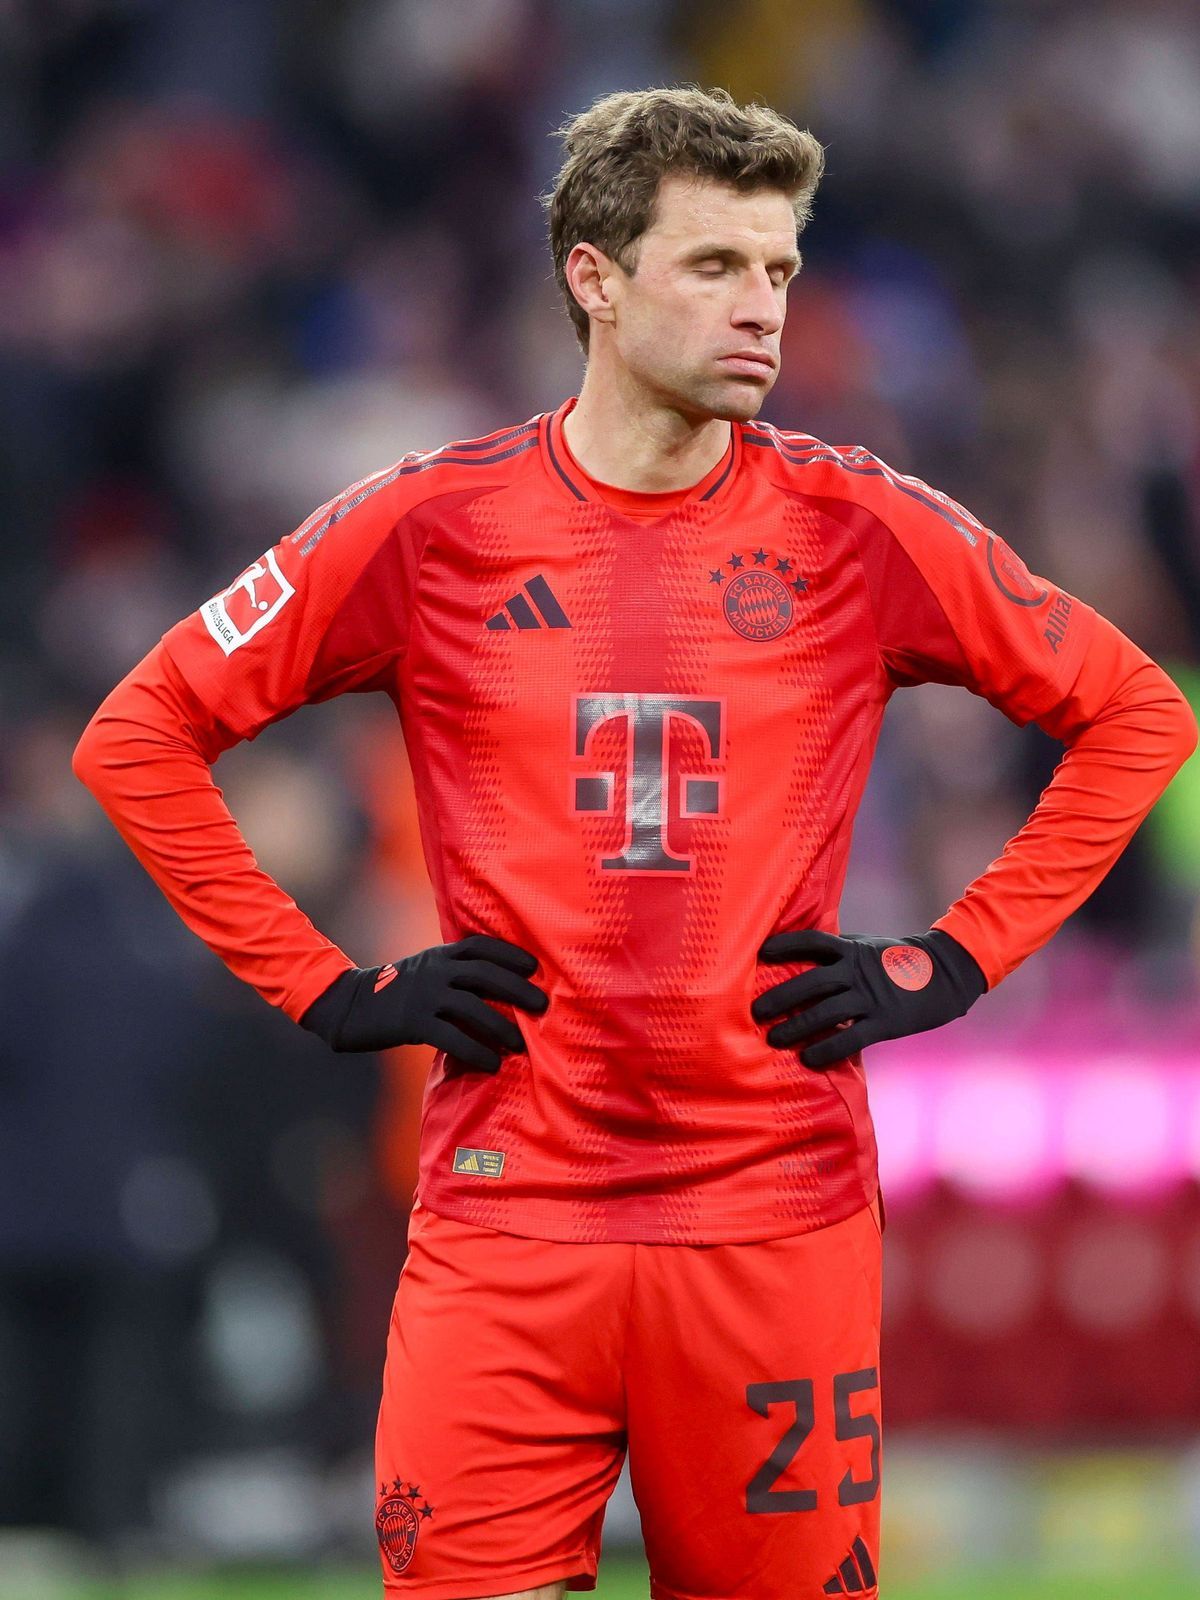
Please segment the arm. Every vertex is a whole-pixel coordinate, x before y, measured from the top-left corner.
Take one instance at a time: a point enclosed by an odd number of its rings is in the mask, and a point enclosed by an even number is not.
[[[377,968],[360,969],[315,927],[271,877],[261,870],[215,783],[209,765],[223,746],[200,705],[160,644],[107,698],[85,730],[72,765],[181,918],[228,966],[266,999],[340,1050],[380,1049],[415,1041],[433,1045],[478,1070],[496,1071],[501,1052],[522,1052],[524,1040],[514,1021],[485,1005],[483,995],[538,1013],[546,1008],[545,993],[526,981],[538,965],[533,957],[504,941],[472,937]]]
[[[985,697],[1020,725],[1032,720],[1069,747],[1028,822],[928,933],[894,939],[841,936],[810,929],[778,934],[761,947],[761,960],[817,964],[759,995],[751,1011],[759,1022],[792,1014],[768,1031],[768,1042],[782,1049],[848,1023],[841,1031],[803,1049],[801,1059],[810,1067],[827,1067],[871,1043],[923,1031],[955,1018],[1050,938],[1107,873],[1172,777],[1196,747],[1197,723],[1184,697],[1163,671],[1107,620],[1029,571],[1006,545],[962,508],[907,478],[917,492],[897,501],[886,468],[851,502],[846,495],[830,508],[855,534],[872,603],[882,672],[890,689],[930,681],[959,684]]]
[[[500,940],[473,935],[379,968],[359,969],[303,915],[292,899],[258,866],[209,771],[219,753],[309,702],[348,692],[392,688],[406,645],[421,531],[391,487],[404,473],[384,473],[348,489],[173,630],[105,701],[80,739],[73,766],[181,917],[231,969],[267,999],[340,1050],[370,1050],[417,1042],[431,1044],[477,1070],[496,1071],[502,1052],[524,1048],[516,1022],[486,1004],[484,996],[540,1013],[547,997],[526,979],[538,965],[531,955]]]
[[[1097,616],[1079,674],[1067,698],[1036,720],[1043,730],[1067,744],[1067,751],[1030,817],[997,858],[935,924],[972,954],[992,987],[1049,939],[1105,877],[1178,769],[1197,747],[1197,722],[1185,698],[1165,672],[1106,620]]]
[[[1197,721],[1184,697],[1168,676],[1108,621],[1095,617],[1087,652],[1070,694],[1037,719],[1042,728],[1068,743],[1068,750],[1028,821],[928,934],[889,938],[833,935],[813,930],[776,935],[759,950],[763,961],[816,963],[810,971],[766,990],[753,1004],[752,1013],[760,1023],[783,1017],[766,1035],[777,1049],[803,1045],[802,1060],[812,1068],[828,1067],[870,1044],[935,1028],[965,1013],[971,1004],[1047,941],[1104,877],[1180,766],[1197,746]]]
[[[292,899],[259,867],[209,771],[222,746],[203,709],[160,644],[107,697],[81,736],[72,764],[77,777],[87,786],[180,917],[236,974],[295,1021],[353,962],[310,923]]]

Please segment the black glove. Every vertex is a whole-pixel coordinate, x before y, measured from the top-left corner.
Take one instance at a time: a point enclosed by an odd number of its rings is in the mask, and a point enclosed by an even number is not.
[[[794,1012],[766,1032],[768,1045],[787,1049],[830,1029],[838,1031],[801,1051],[800,1061],[812,1069],[826,1068],[873,1043],[933,1029],[965,1013],[986,990],[987,982],[977,963],[958,942],[941,930],[899,939],[830,934],[810,929],[773,935],[760,948],[759,959],[769,962],[815,962],[813,969],[774,985],[752,1001],[751,1015],[759,1023]]]
[[[524,1052],[525,1042],[516,1022],[485,1003],[483,996],[540,1015],[550,1003],[545,992],[527,980],[538,968],[536,957],[517,946],[490,936],[474,934],[453,943],[424,950],[393,964],[344,972],[303,1014],[300,1025],[319,1035],[336,1051],[375,1051],[415,1042],[431,1045],[475,1070],[493,1073],[499,1069],[501,1054]]]

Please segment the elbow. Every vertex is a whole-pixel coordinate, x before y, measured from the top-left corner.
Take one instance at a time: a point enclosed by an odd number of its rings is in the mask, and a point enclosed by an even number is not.
[[[1183,766],[1196,750],[1200,739],[1200,728],[1191,705],[1181,691],[1176,690],[1173,706],[1172,723],[1174,737],[1175,771]]]
[[[103,804],[106,793],[111,789],[119,757],[127,752],[126,740],[129,730],[113,712],[110,696],[97,710],[83,731],[72,754],[71,765],[75,777]]]
[[[1165,784],[1183,766],[1196,750],[1200,739],[1196,715],[1186,695],[1165,670],[1147,659],[1137,679],[1137,693],[1126,702],[1134,713],[1142,736],[1153,744],[1157,760],[1166,771]]]
[[[111,787],[115,773],[121,768],[153,756],[156,748],[175,730],[174,705],[164,704],[162,681],[151,670],[156,658],[153,652],[109,693],[83,730],[72,755],[72,770],[77,779],[99,798]]]
[[[74,775],[83,785],[95,794],[101,786],[105,762],[106,742],[99,711],[86,726],[74,749],[71,764]]]

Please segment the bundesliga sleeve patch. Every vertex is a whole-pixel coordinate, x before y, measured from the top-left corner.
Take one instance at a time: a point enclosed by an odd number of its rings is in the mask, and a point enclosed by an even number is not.
[[[273,549],[252,564],[226,590],[209,600],[201,609],[201,616],[208,631],[226,656],[246,643],[275,617],[296,591],[280,569]]]

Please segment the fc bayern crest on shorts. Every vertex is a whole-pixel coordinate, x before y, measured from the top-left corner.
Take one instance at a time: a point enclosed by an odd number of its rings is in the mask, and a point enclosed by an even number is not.
[[[397,1477],[391,1484],[383,1483],[380,1487],[380,1504],[376,1513],[375,1524],[379,1543],[385,1559],[395,1574],[402,1574],[414,1558],[419,1530],[422,1522],[433,1517],[433,1507],[426,1501],[422,1503],[419,1485],[404,1482]]]
[[[793,560],[777,556],[761,547],[751,552],[733,552],[722,566],[709,572],[709,582],[720,586],[722,610],[731,627],[743,638],[761,642],[777,639],[785,633],[793,621],[797,599],[807,591],[808,581],[797,574]]]

